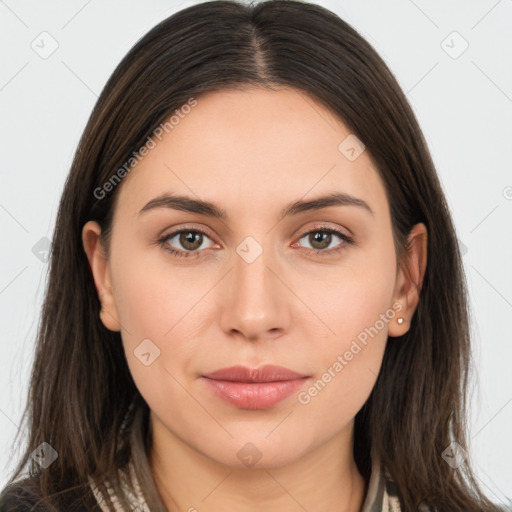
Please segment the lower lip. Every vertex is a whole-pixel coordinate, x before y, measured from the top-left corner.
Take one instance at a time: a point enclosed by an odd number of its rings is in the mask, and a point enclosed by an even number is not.
[[[260,383],[253,383],[239,382],[216,380],[202,377],[203,379],[210,388],[221,398],[228,403],[236,407],[246,409],[266,409],[272,407],[300,389],[308,378],[303,378],[283,381]]]

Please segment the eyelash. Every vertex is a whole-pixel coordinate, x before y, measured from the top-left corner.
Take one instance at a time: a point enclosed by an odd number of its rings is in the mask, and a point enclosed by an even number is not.
[[[320,232],[334,234],[341,238],[344,242],[334,249],[322,250],[309,249],[309,250],[326,257],[332,256],[345,249],[346,245],[354,245],[354,240],[340,231],[336,229],[325,226],[319,226],[302,234],[299,238],[299,240],[310,234]],[[158,239],[158,244],[165,250],[174,256],[181,257],[198,257],[201,251],[183,251],[172,248],[168,246],[167,241],[177,235],[184,232],[189,233],[200,233],[210,238],[206,232],[199,228],[182,228],[182,229],[172,232]]]

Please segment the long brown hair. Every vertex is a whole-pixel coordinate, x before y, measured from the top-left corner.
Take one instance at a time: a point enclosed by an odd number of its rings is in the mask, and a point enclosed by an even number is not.
[[[402,264],[407,251],[407,236],[414,223],[423,222],[428,230],[428,263],[417,309],[407,333],[387,344],[382,367],[370,397],[355,418],[354,455],[361,474],[368,480],[371,470],[372,447],[395,481],[404,511],[415,511],[422,502],[446,512],[498,511],[480,491],[467,461],[455,470],[441,456],[453,440],[466,449],[465,416],[470,359],[467,292],[457,239],[449,210],[424,138],[414,114],[391,71],[368,42],[343,20],[325,8],[301,1],[271,0],[250,5],[229,1],[210,1],[181,10],[158,24],[133,47],[117,67],[101,93],[82,136],[61,199],[51,249],[51,261],[27,403],[22,420],[28,423],[28,444],[10,482],[18,481],[26,468],[32,478],[24,480],[24,490],[38,494],[50,510],[73,509],[65,499],[74,490],[87,490],[89,474],[99,483],[107,478],[119,496],[123,496],[116,473],[132,459],[150,510],[166,510],[159,495],[148,463],[151,441],[148,425],[149,409],[136,388],[128,368],[119,332],[107,331],[98,317],[100,305],[81,239],[81,229],[88,220],[99,221],[107,248],[115,201],[121,186],[103,187],[143,145],[158,126],[184,104],[206,92],[239,87],[292,87],[310,95],[333,111],[366,146],[386,187],[398,264]],[[30,455],[44,441],[58,452],[57,460],[43,470]]]

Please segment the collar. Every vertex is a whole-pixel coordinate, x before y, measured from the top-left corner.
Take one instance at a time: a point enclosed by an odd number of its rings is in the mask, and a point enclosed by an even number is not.
[[[396,490],[394,483],[388,471],[381,466],[379,458],[375,456],[372,459],[372,470],[367,493],[361,512],[401,512],[400,502]]]
[[[151,512],[146,502],[140,487],[140,485],[135,473],[133,464],[130,460],[128,467],[129,477],[127,471],[119,469],[118,472],[121,482],[121,486],[133,512]],[[90,487],[97,501],[100,508],[103,512],[110,512],[104,496],[96,485],[93,479],[89,476],[89,481]],[[108,480],[103,482],[113,503],[115,512],[125,512]]]

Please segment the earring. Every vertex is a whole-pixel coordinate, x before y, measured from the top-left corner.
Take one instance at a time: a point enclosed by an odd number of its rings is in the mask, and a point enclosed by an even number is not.
[[[403,317],[399,317],[398,319],[397,317],[397,323],[401,325],[402,323],[403,325],[404,319]]]

